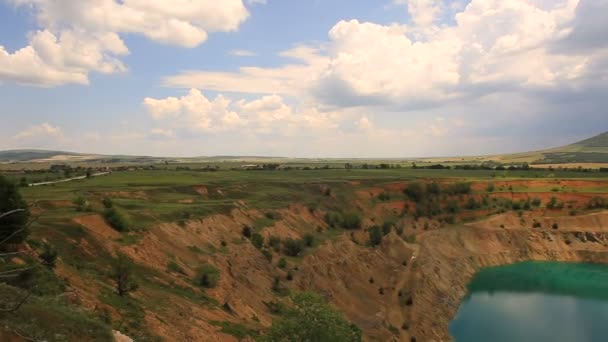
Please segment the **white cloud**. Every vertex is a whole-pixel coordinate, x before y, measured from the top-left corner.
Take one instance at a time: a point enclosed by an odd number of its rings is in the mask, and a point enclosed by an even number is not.
[[[167,86],[187,89],[194,88],[224,92],[230,92],[260,94],[287,94],[292,95],[304,92],[317,81],[321,73],[327,66],[329,61],[327,57],[323,56],[321,48],[315,48],[307,46],[299,46],[280,53],[281,56],[299,62],[272,68],[266,68],[251,66],[241,67],[238,72],[200,71],[188,71],[165,78],[163,83]]]
[[[324,111],[314,107],[307,107],[297,110],[288,105],[281,96],[275,94],[262,97],[249,101],[243,99],[234,101],[222,95],[218,95],[215,99],[210,100],[200,91],[196,89],[191,89],[188,94],[181,97],[169,97],[161,99],[145,98],[143,103],[153,120],[165,128],[156,128],[157,137],[167,130],[177,130],[188,135],[195,135],[201,133],[216,134],[228,131],[250,132],[254,134],[278,134],[284,136],[299,134],[298,130],[305,129],[319,131],[327,131],[335,128],[342,117],[342,113],[330,111]]]
[[[32,33],[29,38],[30,45],[11,54],[0,45],[0,79],[9,79],[19,83],[44,86],[53,86],[68,83],[88,84],[87,74],[91,71],[103,73],[113,73],[126,71],[126,67],[115,56],[126,55],[129,51],[120,38],[115,33],[107,33],[91,35],[86,35],[72,31],[63,31],[56,35],[47,30]]]
[[[250,66],[240,68],[239,72],[188,71],[165,79],[164,84],[171,87],[194,88],[227,92],[279,94],[303,97],[314,95],[324,104],[342,107],[365,105],[410,108],[439,105],[466,98],[507,91],[525,91],[563,87],[581,87],[579,83],[594,72],[589,65],[606,65],[597,62],[603,52],[595,50],[566,54],[555,52],[552,46],[571,32],[579,0],[546,1],[536,0],[473,0],[465,7],[436,0],[413,0],[409,1],[395,1],[407,5],[414,18],[412,25],[384,25],[354,20],[338,22],[329,32],[329,42],[316,46],[300,46],[281,53],[281,57],[295,59],[298,63],[269,68]],[[453,13],[453,23],[439,25],[437,18]]]
[[[236,50],[231,50],[229,53],[230,55],[238,57],[250,57],[258,55],[254,52],[248,50],[238,49]]]
[[[17,6],[27,6],[36,14],[37,22],[44,29],[30,34],[29,45],[12,53],[0,45],[0,80],[7,80],[29,85],[54,86],[71,83],[87,84],[89,72],[111,73],[122,72],[127,69],[117,57],[127,54],[128,50],[121,38],[120,34],[139,34],[157,42],[191,48],[206,41],[209,33],[235,31],[250,16],[242,0],[211,1],[207,0],[178,0],[169,2],[162,0],[95,0],[83,1],[61,0],[8,0]]]
[[[398,5],[407,5],[407,8],[412,20],[416,25],[421,26],[428,26],[433,24],[436,20],[438,16],[441,12],[443,3],[441,0],[393,0],[394,3]]]
[[[62,137],[63,135],[62,130],[58,126],[54,126],[48,123],[44,123],[39,125],[29,127],[18,133],[14,137],[14,139],[20,140],[29,138],[34,137],[44,136],[53,137]]]

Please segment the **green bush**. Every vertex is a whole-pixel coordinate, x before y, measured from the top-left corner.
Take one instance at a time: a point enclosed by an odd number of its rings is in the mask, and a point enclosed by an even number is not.
[[[314,243],[315,237],[314,239],[314,235],[308,233],[304,235],[303,240],[306,247],[312,247]]]
[[[382,226],[382,234],[384,235],[388,235],[392,230],[395,224],[393,221],[385,221]]]
[[[104,217],[107,223],[116,230],[120,232],[126,232],[130,230],[130,224],[125,216],[119,211],[115,208],[109,208],[104,210]]]
[[[199,268],[197,274],[197,282],[199,286],[206,288],[212,288],[216,287],[220,276],[220,272],[217,268],[210,264],[206,263]]]
[[[426,193],[425,188],[421,182],[411,182],[413,183],[409,183],[407,187],[404,191],[408,198],[415,202],[419,202],[423,200],[426,196]]]
[[[263,252],[262,253],[266,259],[270,262],[272,262],[273,256],[271,252],[269,250],[265,249],[261,251]]]
[[[285,258],[280,258],[278,261],[277,266],[282,269],[283,269],[287,266],[287,262]]]
[[[56,249],[51,245],[47,243],[46,242],[43,246],[43,250],[39,255],[40,258],[45,266],[51,269],[55,268],[56,261],[58,253]]]
[[[103,204],[104,208],[108,209],[113,207],[113,201],[108,197],[104,197],[102,201],[102,206]]]
[[[129,257],[122,253],[118,253],[116,258],[112,262],[112,270],[111,275],[116,284],[116,289],[119,296],[127,296],[130,292],[134,291],[138,288],[138,284],[134,281],[134,272],[135,266],[133,262]]]
[[[266,335],[261,337],[259,341],[274,342],[280,341],[285,342],[315,341],[358,342],[362,340],[362,334],[360,329],[345,319],[343,315],[334,309],[320,296],[312,293],[298,293],[292,297],[293,307],[287,308],[281,317],[275,320]]]
[[[283,241],[283,248],[284,252],[286,255],[294,257],[299,255],[303,249],[303,244],[301,240],[297,240],[290,238],[287,239]]]
[[[368,230],[370,245],[372,246],[376,246],[380,244],[382,240],[383,236],[383,234],[381,228],[377,226],[373,226],[368,229]]]
[[[269,239],[268,243],[270,247],[272,247],[277,253],[280,249],[281,241],[280,237],[272,236],[270,236]]]
[[[487,187],[486,188],[486,192],[493,192],[495,191],[495,187],[494,183],[488,183]]]
[[[325,221],[330,227],[335,228],[341,227],[343,223],[343,217],[341,213],[334,211],[328,211],[325,215]]]
[[[251,238],[252,234],[252,228],[246,225],[242,227],[242,235],[247,238]]]
[[[263,246],[264,242],[264,238],[261,234],[257,233],[253,233],[255,234],[252,234],[251,239],[252,244],[258,249],[261,249]]]
[[[359,215],[355,213],[346,213],[344,216],[344,220],[342,226],[343,228],[350,229],[359,229],[361,226],[361,219]]]

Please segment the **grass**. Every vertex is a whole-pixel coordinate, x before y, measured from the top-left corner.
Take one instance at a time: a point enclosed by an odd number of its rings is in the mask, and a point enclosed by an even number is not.
[[[111,327],[84,311],[69,305],[59,299],[30,296],[19,310],[8,313],[0,313],[0,317],[5,328],[33,340],[58,341],[113,341]],[[0,295],[5,303],[8,297],[19,297],[23,295],[19,290],[6,285],[0,284]]]
[[[208,323],[210,323],[221,328],[221,332],[235,337],[240,340],[244,339],[247,337],[252,337],[254,338],[259,336],[259,333],[255,330],[247,327],[243,325],[226,321],[212,321]]]

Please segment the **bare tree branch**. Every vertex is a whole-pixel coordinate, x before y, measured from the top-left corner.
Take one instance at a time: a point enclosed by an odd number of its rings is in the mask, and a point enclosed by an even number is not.
[[[4,213],[0,213],[0,219],[10,215],[14,214],[18,212],[22,212],[26,210],[24,209],[15,209]]]
[[[12,308],[6,308],[8,309],[2,308],[0,308],[0,312],[13,312],[19,309],[25,302],[29,297],[32,294],[28,291],[24,297],[19,300]]]

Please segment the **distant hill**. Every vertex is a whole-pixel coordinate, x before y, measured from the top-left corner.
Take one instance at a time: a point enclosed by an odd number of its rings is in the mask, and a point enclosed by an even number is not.
[[[535,161],[535,163],[608,163],[608,132],[563,147],[542,151],[542,157]]]
[[[510,154],[470,157],[457,157],[423,158],[422,161],[433,163],[480,163],[492,161],[509,164],[510,163],[553,164],[576,163],[608,163],[608,132],[565,146],[545,150]],[[16,150],[0,151],[0,163],[15,162],[21,163],[26,162],[77,162],[130,163],[137,164],[141,163],[170,162],[198,163],[205,162],[275,162],[279,163],[297,160],[302,161],[309,160],[304,158],[291,158],[255,156],[218,156],[185,158],[177,157],[158,157],[87,154],[59,151],[26,149]],[[334,160],[349,161],[343,158],[337,159],[322,159],[328,161]]]
[[[42,150],[26,149],[21,150],[14,150],[0,151],[0,162],[23,162],[41,159],[47,159],[62,155],[69,156],[76,156],[80,155],[76,153],[57,151]]]

